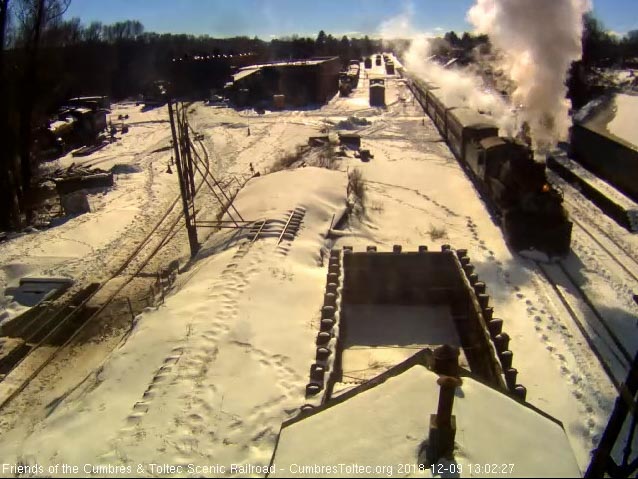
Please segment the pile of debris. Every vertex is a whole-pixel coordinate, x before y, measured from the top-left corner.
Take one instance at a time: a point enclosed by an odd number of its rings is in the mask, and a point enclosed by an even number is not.
[[[371,125],[371,122],[363,118],[358,118],[353,116],[348,118],[337,123],[336,126],[337,129],[352,130],[360,128]]]
[[[57,190],[60,195],[71,193],[78,190],[94,188],[104,188],[113,186],[113,173],[99,168],[93,168],[89,166],[77,165],[74,163],[66,169],[58,169],[52,172],[47,179],[53,181]]]
[[[103,140],[95,144],[84,146],[72,152],[72,157],[80,157],[87,156],[96,152],[103,148],[109,144],[109,141]]]
[[[321,147],[322,153],[319,158],[323,160],[326,155],[329,157],[332,163],[336,157],[349,157],[349,152],[353,151],[354,157],[360,159],[364,162],[367,162],[374,157],[371,153],[369,149],[361,149],[361,136],[356,133],[350,133],[338,132],[336,138],[329,135],[311,136],[308,141],[308,147]],[[324,166],[320,160],[319,166]],[[306,159],[306,164],[309,162]]]
[[[86,190],[97,188],[108,188],[114,186],[113,172],[74,163],[67,168],[54,170],[45,177],[41,179],[41,184],[54,185],[58,196],[61,208],[61,212],[65,215],[74,215],[86,213],[90,211]]]

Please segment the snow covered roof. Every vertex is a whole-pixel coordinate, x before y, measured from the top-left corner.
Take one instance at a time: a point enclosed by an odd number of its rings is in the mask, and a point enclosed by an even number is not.
[[[314,413],[297,421],[292,420],[282,428],[272,463],[276,466],[270,477],[304,474],[302,467],[315,465],[335,468],[344,465],[340,473],[346,476],[356,474],[344,466],[353,464],[372,467],[365,475],[373,476],[389,475],[388,470],[381,471],[378,467],[393,467],[392,475],[415,474],[414,470],[397,471],[398,464],[418,464],[417,455],[422,443],[428,436],[430,415],[436,413],[439,391],[439,387],[436,382],[439,376],[420,364],[416,364],[396,376],[388,375],[388,379],[372,387],[365,384],[345,396],[345,400],[331,402]],[[561,423],[469,377],[464,377],[462,386],[457,390],[453,412],[456,417],[456,433],[455,460],[463,476],[487,474],[484,469],[473,469],[479,465],[492,464],[499,467],[507,466],[505,471],[515,477],[580,477],[581,473]],[[316,470],[305,470],[308,476],[326,476],[332,474]]]
[[[455,92],[447,92],[442,91],[433,93],[436,97],[444,103],[446,109],[460,108],[467,107],[468,103],[468,99],[463,95],[458,94]]]
[[[452,110],[451,113],[463,126],[477,126],[490,128],[496,128],[496,126],[490,117],[484,114],[479,113],[473,109],[465,107],[457,107]]]
[[[74,118],[65,118],[64,120],[60,120],[52,121],[49,125],[49,130],[53,132],[57,131],[59,129],[72,124],[72,123],[76,121]]]
[[[306,60],[300,60],[277,62],[253,65],[242,68],[237,73],[233,75],[233,80],[236,82],[264,68],[271,67],[303,66],[314,66],[334,59],[338,57],[321,57],[319,58],[314,58]]]
[[[100,101],[109,98],[106,96],[86,96],[82,97],[75,97],[68,100],[70,102],[94,101]]]
[[[241,69],[238,73],[233,75],[233,80],[236,82],[261,70],[261,67],[250,67],[252,68]]]
[[[609,97],[595,100],[587,105],[577,114],[574,117],[575,122],[587,128],[602,134],[607,135],[611,134],[638,149],[638,131],[635,126],[638,122],[638,95],[620,93]]]
[[[315,58],[300,60],[283,61],[267,63],[253,65],[240,69],[240,71],[257,68],[270,67],[293,66],[308,66],[317,65],[334,59],[339,57],[317,57]]]
[[[609,130],[612,134],[621,138],[629,142],[635,146],[638,146],[638,133],[636,130],[636,124],[638,124],[638,95],[620,94],[615,96],[615,115],[612,121],[607,125]]]
[[[84,115],[92,112],[93,110],[89,108],[83,107],[72,107],[67,110],[64,113],[69,115],[78,116]]]

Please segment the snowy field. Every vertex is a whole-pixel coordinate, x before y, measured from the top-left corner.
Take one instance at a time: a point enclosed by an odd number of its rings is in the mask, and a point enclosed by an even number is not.
[[[131,334],[114,349],[94,354],[91,343],[74,345],[53,362],[3,411],[0,420],[0,454],[5,462],[47,466],[63,463],[81,466],[75,476],[84,476],[83,464],[117,464],[132,475],[169,476],[167,471],[150,470],[150,464],[196,465],[226,464],[269,465],[281,422],[295,415],[302,404],[318,325],[327,265],[323,260],[326,250],[352,244],[357,251],[373,244],[388,252],[397,243],[407,252],[423,244],[437,250],[444,243],[467,249],[481,279],[486,282],[496,317],[503,318],[520,383],[528,387],[527,401],[562,421],[580,469],[584,470],[610,414],[616,394],[614,386],[535,261],[512,254],[473,187],[432,124],[400,79],[390,78],[386,92],[386,110],[368,106],[368,82],[363,73],[359,86],[348,99],[337,96],[320,109],[258,113],[194,104],[189,107],[191,125],[203,138],[213,172],[220,177],[246,174],[251,163],[263,176],[249,180],[234,203],[246,220],[285,220],[296,207],[305,214],[297,238],[277,244],[277,236],[251,242],[233,237],[233,231],[206,236],[198,259],[179,276],[174,290],[161,307],[148,310],[139,317]],[[176,176],[166,174],[170,133],[165,107],[142,113],[135,105],[116,105],[112,115],[129,114],[130,131],[117,142],[83,160],[106,169],[116,164],[136,165],[140,172],[118,175],[114,189],[90,197],[92,211],[49,230],[20,237],[0,245],[0,288],[12,285],[23,275],[68,276],[80,282],[98,281],[118,266],[117,257],[134,249],[138,232],[148,231],[178,193]],[[580,227],[574,227],[572,256],[565,262],[570,273],[578,277],[583,290],[614,324],[632,356],[638,348],[635,305],[630,298],[637,284]],[[282,153],[291,151],[327,126],[333,126],[353,115],[371,123],[359,129],[363,144],[375,157],[365,164],[352,156],[339,159],[336,171],[310,167],[264,175]],[[351,217],[338,241],[325,239],[333,217],[345,210],[347,171],[359,167],[366,181],[366,211],[362,218]],[[569,209],[586,228],[596,224],[636,256],[638,240],[606,218],[575,191],[566,191]],[[5,317],[13,307],[5,298]]]

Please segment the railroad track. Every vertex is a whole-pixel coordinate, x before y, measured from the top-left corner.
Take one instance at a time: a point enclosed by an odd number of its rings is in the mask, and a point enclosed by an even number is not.
[[[98,320],[102,312],[116,299],[127,297],[121,293],[147,266],[160,250],[166,246],[180,231],[179,226],[184,217],[182,210],[173,211],[182,198],[178,195],[168,207],[154,226],[137,245],[132,252],[125,257],[118,268],[109,275],[107,279],[100,284],[96,284],[88,290],[81,288],[80,292],[87,291],[81,297],[81,301],[71,307],[72,311],[60,318],[59,310],[42,312],[38,319],[46,318],[44,322],[27,334],[26,342],[30,349],[6,374],[5,379],[32,358],[25,368],[9,381],[0,381],[0,411],[22,392],[40,372],[50,364],[64,350],[73,344],[82,332],[91,324]],[[77,319],[76,314],[86,312],[87,304],[112,280],[119,277],[125,279],[95,310],[91,309],[87,316],[62,344],[55,346],[49,344],[51,339],[67,325]],[[208,184],[208,176],[212,177],[210,170],[210,158],[207,150],[201,141],[197,141],[202,149],[202,154],[197,152],[192,141],[191,147],[199,163],[197,167],[200,177],[194,192],[196,196],[204,185]],[[237,178],[233,177],[227,180],[215,181],[215,185],[223,189],[234,180],[241,186]],[[264,220],[255,233],[253,241],[258,239],[268,224]],[[37,342],[29,344],[36,337]],[[232,200],[222,193],[229,202]],[[218,197],[219,204],[224,205]]]
[[[14,387],[10,384],[2,393],[0,400],[0,411],[23,391],[35,377],[59,355],[61,351],[72,345],[77,337],[86,329],[88,325],[93,323],[99,316],[144,269],[156,255],[177,233],[179,223],[183,220],[184,214],[180,209],[171,219],[171,213],[182,197],[177,196],[155,225],[132,252],[128,254],[119,267],[104,281],[81,300],[80,304],[75,304],[69,313],[60,318],[58,314],[53,314],[24,337],[26,345],[35,340],[26,355],[19,360],[7,373],[7,377],[37,353],[43,359],[31,370],[24,373],[25,377]],[[90,300],[96,296],[108,283],[117,277],[126,278],[89,317],[59,346],[45,348],[67,324],[71,323],[87,306]],[[208,155],[204,147],[205,159],[203,163],[206,170],[205,174],[209,173]],[[195,190],[196,195],[206,182],[203,176]],[[51,310],[45,310],[42,314],[46,315]]]
[[[636,255],[625,246],[621,244],[615,239],[611,235],[595,222],[591,221],[586,225],[574,216],[588,217],[584,212],[584,208],[568,198],[564,196],[564,203],[570,207],[570,220],[591,239],[630,277],[638,283],[638,275],[633,271],[638,271],[638,262],[635,258]],[[593,204],[589,199],[584,196],[572,185],[556,174],[551,174],[550,176],[553,183],[560,186],[563,190],[568,189],[580,197],[588,204]],[[593,234],[591,229],[595,229],[600,236]],[[611,249],[617,249],[616,253],[612,252]],[[606,241],[601,241],[602,236]],[[623,255],[623,259],[618,257]],[[628,262],[631,266],[626,266]],[[607,246],[604,242],[608,242]]]
[[[24,390],[35,377],[58,356],[61,351],[73,344],[76,338],[86,329],[88,325],[93,323],[106,308],[110,304],[114,301],[126,286],[142,271],[163,245],[164,239],[169,236],[182,218],[182,213],[171,223],[167,232],[158,245],[153,248],[150,254],[133,268],[134,273],[126,274],[133,262],[147,245],[151,236],[166,219],[172,208],[169,208],[164,216],[136,249],[125,260],[115,273],[111,275],[78,304],[73,306],[72,310],[61,319],[55,314],[51,314],[36,330],[29,333],[24,339],[26,344],[30,344],[33,338],[38,338],[37,342],[32,344],[27,354],[16,363],[7,374],[7,376],[16,371],[32,357],[42,356],[42,361],[36,364],[33,370],[25,372],[25,380],[19,380],[19,385],[0,398],[0,411]],[[126,276],[125,280],[102,304],[98,309],[94,312],[72,333],[70,337],[59,346],[54,348],[46,348],[49,343],[66,326],[72,323],[88,304],[110,281],[119,276]],[[43,337],[40,333],[44,330],[49,330]]]
[[[277,247],[281,243],[283,239],[292,239],[296,233],[303,218],[304,214],[304,210],[297,208],[290,212],[290,214],[281,233],[278,238]]]
[[[560,301],[560,305],[580,331],[615,387],[619,390],[633,359],[632,355],[626,348],[618,334],[613,330],[597,307],[588,297],[563,263],[545,264],[538,261],[534,262]]]
[[[619,254],[612,252],[610,247],[593,234],[590,229],[583,224],[583,222],[571,215],[570,220],[592,240],[631,278],[638,283],[638,275],[632,271],[638,271],[638,261],[634,260],[634,255],[626,248],[620,244],[599,226],[592,222],[590,224],[599,234],[605,238],[608,243],[618,250]],[[577,207],[572,202],[566,201],[571,206],[573,211],[577,211]],[[623,258],[618,258],[621,254]],[[630,264],[629,268],[626,263]]]
[[[624,334],[610,323],[583,290],[563,262],[550,265],[534,261],[558,298],[561,306],[580,331],[614,385],[619,389],[626,376],[633,359],[633,351],[628,350],[628,343]],[[638,285],[638,264],[633,253],[601,226],[590,220],[583,207],[566,196],[564,200],[570,211],[570,219],[573,223],[575,230],[582,234],[583,239],[587,239],[590,244],[606,256],[625,274],[627,279]],[[561,179],[556,182],[564,189],[568,188],[580,196],[578,191]]]

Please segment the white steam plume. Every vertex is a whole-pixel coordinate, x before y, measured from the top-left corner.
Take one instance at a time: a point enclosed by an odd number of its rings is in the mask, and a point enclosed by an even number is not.
[[[438,87],[437,94],[445,104],[449,104],[453,101],[462,101],[465,106],[474,110],[486,113],[492,116],[494,121],[502,129],[502,134],[511,135],[515,133],[516,117],[510,106],[500,95],[485,88],[482,79],[467,70],[453,68],[446,68],[432,60],[431,45],[431,38],[422,35],[413,38],[409,49],[404,54],[405,66],[410,73],[414,74],[428,82],[433,82]]]
[[[583,27],[582,17],[591,7],[590,0],[478,0],[468,13],[468,19],[476,28],[478,32],[488,34],[493,44],[505,54],[504,69],[516,86],[513,100],[524,107],[523,116],[530,125],[535,142],[540,146],[549,145],[565,136],[569,126],[568,105],[565,82],[571,63],[582,56],[581,36]]]
[[[412,3],[409,3],[404,6],[404,11],[400,14],[383,21],[378,29],[379,33],[383,41],[399,38],[405,39],[410,38],[416,33],[413,29],[410,19],[414,16],[414,8]]]
[[[411,23],[414,8],[411,2],[404,7],[404,12],[383,22],[379,28],[379,32],[383,40],[390,40],[398,38],[411,39],[410,46],[403,54],[404,65],[410,73],[414,74],[426,81],[435,83],[440,89],[436,91],[444,102],[448,103],[454,100],[461,100],[469,108],[490,114],[495,122],[501,129],[503,134],[510,135],[515,134],[516,124],[515,114],[507,103],[500,95],[485,88],[482,79],[466,70],[458,69],[454,67],[446,68],[432,60],[432,46],[431,41],[436,35],[431,32],[422,32],[418,33]]]

